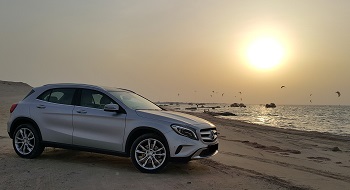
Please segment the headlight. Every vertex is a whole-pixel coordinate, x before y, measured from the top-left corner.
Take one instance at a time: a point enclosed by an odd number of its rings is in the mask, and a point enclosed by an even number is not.
[[[171,125],[172,129],[177,133],[180,135],[196,140],[198,140],[197,135],[196,136],[195,130],[190,128],[177,125]]]

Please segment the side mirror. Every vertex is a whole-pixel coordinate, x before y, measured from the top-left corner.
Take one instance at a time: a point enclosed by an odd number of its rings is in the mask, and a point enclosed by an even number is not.
[[[108,104],[104,106],[104,111],[111,112],[118,112],[119,110],[119,105],[115,104]]]

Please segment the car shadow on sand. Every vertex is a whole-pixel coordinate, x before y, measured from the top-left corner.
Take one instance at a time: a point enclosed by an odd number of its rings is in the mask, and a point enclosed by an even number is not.
[[[72,166],[72,167],[83,166],[93,167],[113,170],[113,169],[140,173],[133,165],[131,159],[127,157],[121,157],[117,156],[100,154],[96,153],[79,151],[62,149],[58,148],[46,148],[41,156],[34,160],[48,161],[59,164],[66,164]],[[181,174],[202,173],[206,173],[210,170],[208,166],[206,166],[195,160],[188,163],[170,162],[165,169],[164,169],[159,173],[165,174],[176,175]]]

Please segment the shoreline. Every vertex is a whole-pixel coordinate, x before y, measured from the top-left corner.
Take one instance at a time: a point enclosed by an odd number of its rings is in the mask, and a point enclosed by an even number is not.
[[[181,105],[178,107],[169,107],[165,109],[189,113],[193,113],[197,112],[200,113],[208,111],[213,115],[221,118],[234,120],[259,125],[265,125],[277,128],[288,129],[295,129],[299,131],[303,131],[318,132],[328,134],[350,137],[350,121],[348,115],[350,112],[350,106],[345,106],[341,107],[337,106],[311,107],[313,106],[282,106],[275,108],[269,108],[261,107],[257,105],[253,106],[247,106],[247,108],[239,108],[223,107],[216,109],[205,110],[199,109],[191,110],[187,110],[186,105]]]
[[[203,118],[204,119],[220,123],[221,124],[228,124],[232,125],[232,124],[236,125],[233,127],[248,127],[253,128],[256,130],[267,130],[274,131],[282,133],[287,133],[309,137],[317,137],[332,140],[341,141],[343,142],[350,141],[350,136],[344,135],[339,135],[327,132],[311,131],[292,129],[283,128],[266,125],[264,125],[253,123],[232,119],[220,117],[212,116],[208,114],[204,113],[194,112],[181,112]]]

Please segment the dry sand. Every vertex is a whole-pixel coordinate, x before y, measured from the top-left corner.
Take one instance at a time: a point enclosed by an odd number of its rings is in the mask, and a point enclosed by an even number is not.
[[[196,160],[186,164],[170,163],[166,169],[160,174],[143,174],[134,168],[131,159],[92,153],[50,148],[46,148],[42,155],[36,159],[23,159],[17,156],[12,147],[11,140],[6,133],[6,123],[9,116],[9,109],[12,104],[22,99],[31,89],[27,84],[0,81],[0,189],[148,189],[280,189],[350,189],[350,150],[349,146],[350,138],[312,132],[303,132],[249,124],[237,121],[221,119],[202,113],[191,113],[215,123],[219,132],[219,153],[210,159]],[[332,151],[333,147],[337,147],[342,151]]]

